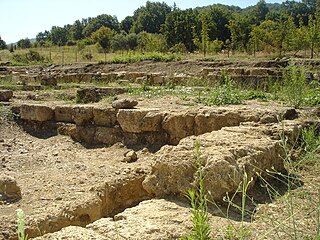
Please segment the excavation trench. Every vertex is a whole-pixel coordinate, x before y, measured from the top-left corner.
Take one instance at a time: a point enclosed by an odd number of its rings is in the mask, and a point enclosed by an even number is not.
[[[282,158],[277,157],[280,153],[278,136],[281,126],[276,123],[279,115],[292,118],[292,110],[286,108],[272,109],[261,106],[253,107],[246,106],[213,108],[205,108],[189,111],[162,111],[158,109],[125,109],[101,108],[86,105],[66,106],[29,105],[25,104],[11,108],[20,118],[20,122],[30,134],[43,138],[38,141],[53,142],[57,145],[68,145],[64,151],[55,155],[54,163],[44,161],[35,163],[31,172],[27,169],[20,175],[24,182],[22,188],[30,186],[29,192],[22,196],[20,208],[35,201],[33,190],[42,191],[41,188],[31,187],[37,181],[43,181],[43,187],[52,189],[46,198],[41,197],[41,203],[38,210],[27,210],[27,231],[30,238],[57,231],[68,226],[84,226],[99,219],[112,216],[145,200],[160,197],[183,195],[188,188],[192,187],[194,170],[193,155],[193,143],[197,137],[203,144],[203,155],[206,160],[208,175],[212,179],[205,183],[218,200],[227,191],[233,192],[240,181],[244,171],[249,171],[253,177],[256,169],[267,169],[275,166],[280,172],[283,168]],[[290,123],[286,133],[292,138],[297,135],[298,123]],[[124,156],[129,149],[134,149],[139,157],[132,162],[126,160]],[[15,239],[14,223],[9,231],[1,231],[5,239]],[[85,148],[63,137],[65,142],[60,143],[61,133],[91,148]],[[9,222],[14,222],[12,211],[7,217]],[[78,148],[80,152],[68,153],[74,147]],[[110,145],[110,148],[101,148],[101,145]],[[36,156],[36,152],[30,152],[30,157]],[[10,212],[14,205],[3,211]],[[48,147],[48,151],[54,151],[55,144],[52,148]],[[89,157],[78,162],[84,155]],[[53,173],[46,172],[49,168]]]

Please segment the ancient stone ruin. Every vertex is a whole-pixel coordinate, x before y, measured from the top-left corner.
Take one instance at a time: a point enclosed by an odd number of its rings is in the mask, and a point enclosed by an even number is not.
[[[10,76],[17,81],[12,90],[0,90],[0,102],[8,101],[5,106],[11,111],[15,124],[1,120],[0,159],[3,169],[0,175],[0,233],[0,239],[16,239],[15,211],[18,207],[24,209],[27,216],[25,229],[30,239],[179,239],[192,227],[190,206],[185,197],[186,192],[197,185],[194,149],[195,140],[200,142],[201,158],[205,175],[205,186],[212,201],[222,201],[226,193],[235,194],[245,175],[252,180],[248,189],[254,189],[259,176],[268,177],[267,171],[286,172],[283,159],[284,150],[281,144],[281,136],[285,136],[289,144],[294,144],[302,128],[310,123],[303,117],[313,112],[316,116],[316,109],[299,110],[277,104],[271,106],[261,102],[250,102],[235,106],[181,106],[171,99],[167,101],[132,99],[124,87],[84,87],[77,84],[100,82],[143,83],[161,85],[171,82],[182,85],[197,75],[208,82],[219,81],[222,74],[227,73],[239,81],[257,85],[280,77],[281,67],[287,65],[287,61],[271,61],[247,66],[240,61],[236,67],[230,63],[187,62],[182,64],[197,70],[172,73],[167,69],[160,71],[160,67],[155,65],[152,72],[136,67],[134,71],[129,68],[109,66],[101,67],[93,65],[67,68],[55,66],[46,69],[7,68],[1,74]],[[71,103],[47,99],[51,95],[44,91],[47,87],[52,91],[61,90],[64,86],[67,92],[74,86],[61,84],[76,84],[76,88],[72,95],[83,102]],[[210,218],[218,228],[227,222],[225,218],[211,210]],[[117,96],[110,102],[100,102],[104,96]],[[30,89],[38,91],[30,93]]]

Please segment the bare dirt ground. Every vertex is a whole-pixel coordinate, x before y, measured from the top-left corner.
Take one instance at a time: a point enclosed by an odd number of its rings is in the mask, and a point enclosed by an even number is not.
[[[68,136],[57,135],[46,138],[36,137],[25,131],[21,125],[11,119],[12,115],[8,113],[10,105],[31,104],[43,104],[47,106],[66,104],[52,96],[58,93],[15,91],[15,96],[10,103],[1,107],[5,113],[0,116],[0,177],[9,176],[15,179],[21,190],[22,198],[16,201],[0,201],[0,239],[7,240],[16,239],[16,209],[22,208],[26,215],[26,230],[31,238],[41,236],[37,239],[179,239],[191,230],[192,226],[190,205],[181,192],[172,190],[169,194],[165,195],[149,191],[150,185],[146,187],[145,179],[155,177],[158,170],[161,178],[162,168],[157,169],[157,164],[168,162],[168,169],[172,168],[172,174],[166,175],[172,185],[165,187],[159,179],[154,188],[170,189],[184,184],[195,172],[188,172],[186,159],[193,159],[193,146],[189,144],[194,140],[194,136],[188,136],[177,146],[164,146],[159,152],[151,153],[147,148],[135,149],[137,160],[129,163],[125,161],[125,154],[130,150],[123,142],[110,145],[88,146],[74,140]],[[257,203],[253,204],[248,196],[248,209],[254,213],[246,214],[245,222],[241,222],[241,213],[233,208],[227,213],[227,204],[218,200],[218,206],[209,206],[209,219],[214,239],[303,239],[314,239],[319,228],[320,178],[318,167],[301,170],[299,179],[304,183],[291,193],[297,198],[289,204],[291,195],[287,195],[287,189],[278,183],[278,189],[282,194],[271,201],[267,193],[256,184],[251,190],[249,196],[255,196]],[[194,114],[205,111],[215,111],[226,116],[220,122],[227,122],[227,118],[234,117],[224,112],[239,112],[245,115],[242,127],[232,122],[228,128],[198,136],[205,140],[207,148],[217,145],[217,150],[205,152],[209,157],[216,154],[228,159],[236,169],[248,159],[270,157],[277,148],[279,139],[275,139],[279,125],[273,118],[278,113],[285,111],[287,107],[271,102],[263,102],[249,101],[241,105],[224,107],[205,107],[201,104],[191,105],[189,101],[175,96],[159,96],[146,99],[142,97],[132,97],[139,101],[137,110],[154,109],[176,114],[187,112]],[[213,63],[187,61],[176,63],[140,63],[128,65],[55,66],[64,73],[80,71],[89,72],[129,71],[185,73],[199,75],[203,67],[225,66],[223,62]],[[310,109],[301,109],[298,120],[287,124],[297,126],[308,119]],[[109,106],[110,102],[101,102],[91,105],[98,108]],[[37,100],[28,99],[29,94],[39,96]],[[74,95],[73,89],[59,91]],[[238,155],[234,160],[229,154],[239,151]],[[226,137],[218,142],[213,135]],[[181,174],[186,178],[174,181]],[[217,174],[211,181],[220,181]],[[175,155],[181,159],[174,163]],[[233,65],[239,66],[246,64],[240,62]],[[238,196],[234,202],[241,204]],[[39,71],[36,67],[27,71]],[[128,95],[119,95],[120,100]],[[217,160],[208,161],[208,166]],[[229,149],[225,154],[222,149]],[[179,129],[180,121],[175,127]]]

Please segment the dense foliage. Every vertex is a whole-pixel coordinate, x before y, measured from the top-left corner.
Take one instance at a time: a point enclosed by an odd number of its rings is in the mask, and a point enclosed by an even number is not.
[[[238,7],[218,4],[200,8],[182,10],[175,5],[171,7],[164,3],[149,1],[134,12],[133,16],[127,16],[120,23],[116,17],[105,14],[90,18],[75,21],[72,25],[68,24],[63,27],[53,26],[51,30],[37,33],[35,46],[66,45],[72,45],[83,46],[96,43],[105,50],[120,51],[141,50],[139,51],[182,52],[191,52],[198,51],[215,53],[224,49],[228,51],[242,51],[253,54],[260,51],[268,53],[276,53],[280,56],[289,51],[295,52],[304,51],[304,55],[308,54],[312,57],[320,52],[320,0],[302,0],[298,2],[289,0],[280,4],[268,4],[263,0],[259,0],[256,5],[242,9]],[[18,42],[18,47],[24,48],[31,47],[27,39],[23,39]],[[99,34],[100,42],[96,39],[98,30]],[[3,41],[0,39],[0,47],[3,47]],[[106,32],[106,28],[113,32]],[[103,44],[100,39],[105,39]]]
[[[0,38],[0,49],[6,49],[7,47],[5,41],[1,39],[1,35]]]

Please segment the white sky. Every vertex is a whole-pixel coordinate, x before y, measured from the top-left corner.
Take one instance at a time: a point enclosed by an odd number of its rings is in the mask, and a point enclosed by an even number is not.
[[[127,16],[132,14],[139,7],[145,5],[146,0],[119,0],[115,1],[103,0],[0,0],[0,36],[7,44],[16,42],[21,39],[26,38],[35,38],[36,34],[46,30],[50,30],[52,26],[63,26],[67,24],[73,24],[75,20],[91,17],[95,17],[101,14],[117,15],[119,22]],[[217,3],[239,6],[243,8],[251,5],[255,5],[258,0],[244,0],[240,1],[224,0],[159,0],[165,2],[171,7],[175,1],[178,8],[182,9],[193,8],[199,6],[205,6]],[[265,2],[276,2],[280,3],[284,0],[268,0]]]

